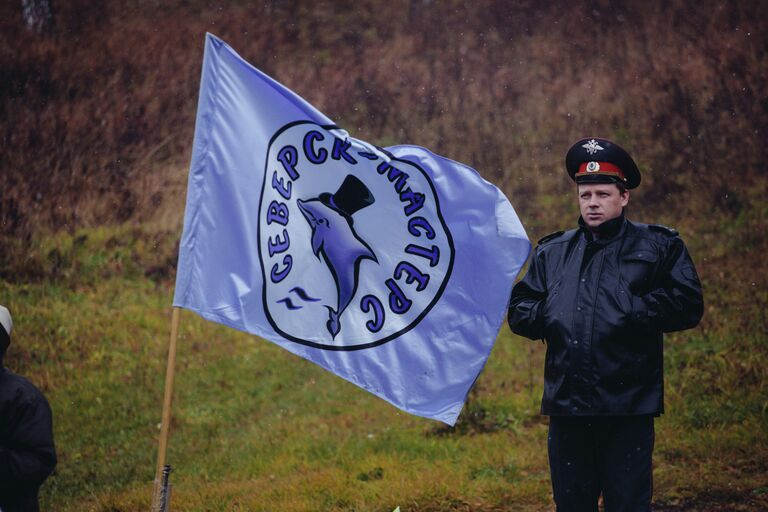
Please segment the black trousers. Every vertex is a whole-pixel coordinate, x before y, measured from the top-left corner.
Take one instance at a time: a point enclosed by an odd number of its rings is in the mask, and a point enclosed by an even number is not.
[[[650,511],[652,491],[652,455],[654,444],[654,417],[649,415],[637,416],[550,417],[548,444],[550,468],[554,497],[558,512],[598,512],[598,497],[602,493],[606,512]]]

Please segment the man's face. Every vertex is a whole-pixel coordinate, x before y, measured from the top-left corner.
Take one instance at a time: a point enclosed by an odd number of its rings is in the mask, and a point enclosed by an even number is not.
[[[577,188],[581,215],[588,228],[595,229],[604,222],[620,216],[623,208],[628,204],[629,198],[629,192],[620,193],[618,187],[614,184],[579,184]]]

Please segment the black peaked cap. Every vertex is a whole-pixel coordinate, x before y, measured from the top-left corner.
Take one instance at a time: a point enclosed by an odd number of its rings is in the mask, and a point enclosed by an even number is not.
[[[589,137],[577,141],[567,152],[565,160],[566,169],[569,176],[578,183],[614,183],[623,182],[628,189],[636,188],[641,183],[641,177],[638,167],[628,152],[617,144],[607,139],[596,137]],[[624,175],[624,179],[600,172],[589,173],[578,173],[582,163],[597,162],[597,166],[590,166],[599,168],[599,162],[606,162],[614,165],[619,168]]]

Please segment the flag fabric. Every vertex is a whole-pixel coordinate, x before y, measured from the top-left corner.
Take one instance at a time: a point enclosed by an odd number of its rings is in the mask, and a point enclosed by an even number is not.
[[[180,245],[174,305],[196,312],[204,318],[262,337],[322,367],[413,414],[454,424],[470,389],[485,364],[504,319],[511,286],[531,250],[527,236],[508,199],[470,167],[410,144],[381,148],[350,136],[306,101],[246,62],[222,40],[207,34],[182,239]]]

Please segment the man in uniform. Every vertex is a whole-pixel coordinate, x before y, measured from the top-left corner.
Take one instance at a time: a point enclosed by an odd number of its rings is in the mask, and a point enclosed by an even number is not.
[[[51,408],[40,391],[26,379],[11,372],[3,367],[3,358],[10,341],[10,336],[13,324],[10,312],[4,306],[0,306],[0,512],[35,512],[39,511],[38,500],[38,490],[42,483],[52,473],[57,461],[53,440]]]
[[[654,417],[663,413],[663,333],[693,328],[704,313],[701,286],[691,258],[676,230],[661,226],[630,222],[624,215],[630,190],[638,186],[641,179],[638,167],[626,151],[607,139],[590,138],[577,141],[566,154],[566,171],[576,183],[581,216],[576,229],[552,234],[539,241],[525,277],[513,287],[507,319],[514,333],[533,339],[542,339],[547,343],[542,414],[550,416],[548,446],[553,492],[558,511],[598,511],[598,498],[602,492],[606,512],[650,510],[652,487],[651,461],[654,442]]]

